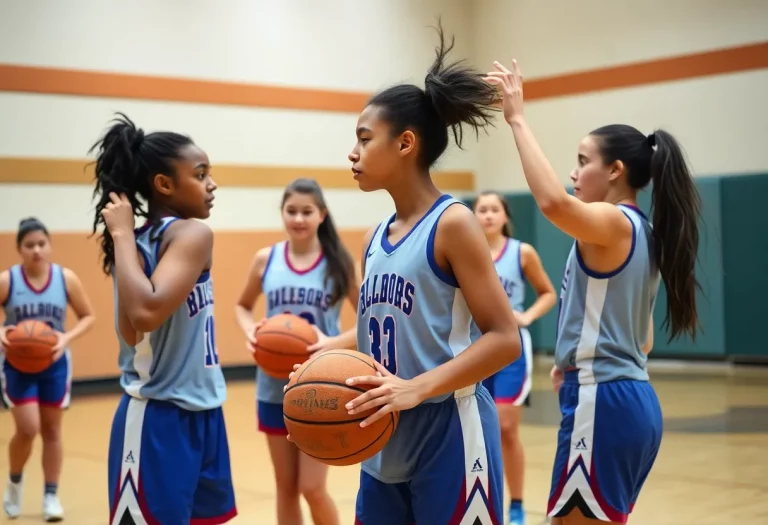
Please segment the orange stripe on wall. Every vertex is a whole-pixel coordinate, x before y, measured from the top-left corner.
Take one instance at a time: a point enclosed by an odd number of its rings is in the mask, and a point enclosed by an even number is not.
[[[362,109],[370,94],[356,92],[248,84],[53,68],[0,64],[0,91],[135,99],[320,111],[356,113]],[[716,75],[768,68],[768,41],[753,44],[615,66],[525,81],[526,100],[534,100]]]

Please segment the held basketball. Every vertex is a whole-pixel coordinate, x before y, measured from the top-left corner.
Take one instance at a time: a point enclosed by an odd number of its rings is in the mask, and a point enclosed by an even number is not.
[[[268,319],[256,332],[257,343],[254,347],[254,358],[259,366],[266,374],[279,379],[287,379],[293,370],[293,365],[304,363],[310,356],[306,348],[318,342],[317,333],[311,324],[301,317],[290,314],[279,314]]]
[[[359,463],[379,452],[387,443],[395,431],[400,413],[391,413],[362,429],[360,423],[381,408],[376,407],[364,413],[350,415],[344,405],[366,391],[368,386],[348,386],[345,381],[351,377],[377,374],[372,357],[357,351],[345,350],[330,350],[314,357],[298,368],[288,384],[283,403],[284,421],[294,443],[305,453],[323,463],[334,466],[345,466]]]
[[[27,320],[18,324],[6,334],[9,345],[6,349],[6,358],[13,367],[21,372],[31,374],[42,372],[52,364],[54,355],[52,350],[58,340],[57,333],[44,323],[36,320]]]

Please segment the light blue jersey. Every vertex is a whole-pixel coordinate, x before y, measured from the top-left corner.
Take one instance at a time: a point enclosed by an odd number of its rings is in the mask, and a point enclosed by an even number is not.
[[[494,264],[501,283],[511,305],[514,311],[524,312],[525,288],[525,279],[522,268],[521,255],[521,248],[522,242],[513,238],[506,238],[504,246],[495,259]],[[476,341],[481,335],[479,329],[473,320],[471,329],[472,341]]]
[[[660,273],[655,263],[652,227],[641,211],[633,206],[619,205],[622,212],[630,219],[633,229],[632,246],[627,260],[616,271],[601,274],[587,268],[579,253],[575,241],[569,255],[561,288],[555,360],[560,369],[578,368],[580,384],[602,383],[619,379],[649,380],[646,365],[647,357],[641,350],[647,341],[649,325],[660,281]]]
[[[288,252],[289,245],[286,240],[273,246],[262,278],[262,291],[267,301],[266,317],[287,313],[302,317],[317,327],[327,336],[337,336],[340,332],[340,312],[344,297],[340,298],[334,305],[329,305],[329,298],[332,292],[332,282],[325,279],[327,261],[322,253],[312,266],[304,270],[297,270],[290,262]],[[288,382],[270,376],[259,369],[257,373],[257,398],[260,402],[282,404],[284,395],[283,388]]]
[[[119,365],[122,372],[121,385],[127,394],[136,398],[169,401],[186,410],[197,411],[220,407],[226,399],[226,385],[220,365],[216,346],[212,281],[209,271],[204,271],[184,302],[160,327],[144,336],[143,340],[134,347],[127,344],[120,335],[118,325],[118,296],[117,279],[114,275],[114,298],[115,324],[120,345]],[[157,227],[151,228],[147,225],[135,231],[138,250],[144,261],[145,274],[150,277],[159,263],[159,253],[163,231],[178,218],[168,217],[163,219]]]
[[[5,317],[5,326],[15,325],[27,320],[36,320],[46,323],[53,329],[60,332],[65,332],[65,325],[68,302],[68,297],[63,270],[59,265],[51,264],[47,282],[41,289],[35,289],[29,282],[21,265],[15,265],[10,268],[10,284],[8,292],[8,297],[4,305]]]

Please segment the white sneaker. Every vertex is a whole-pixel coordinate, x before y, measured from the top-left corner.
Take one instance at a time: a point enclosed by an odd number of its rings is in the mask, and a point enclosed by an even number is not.
[[[4,510],[9,519],[14,519],[19,517],[21,513],[22,491],[22,482],[17,483],[9,482],[9,483],[4,494],[3,505]]]
[[[57,495],[48,493],[44,495],[43,504],[43,513],[44,521],[49,522],[58,522],[64,520],[64,511]]]

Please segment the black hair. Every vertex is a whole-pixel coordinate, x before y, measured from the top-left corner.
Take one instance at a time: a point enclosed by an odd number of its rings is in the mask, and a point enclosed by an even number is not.
[[[508,201],[499,192],[491,190],[486,190],[479,193],[472,203],[472,208],[475,212],[480,197],[487,196],[494,196],[498,199],[507,218],[507,221],[503,224],[502,233],[505,237],[512,237],[512,216]]]
[[[323,250],[323,254],[327,261],[325,277],[325,283],[332,282],[332,290],[329,300],[329,305],[334,305],[348,294],[351,286],[350,277],[354,271],[354,263],[352,258],[341,241],[326,203],[322,190],[314,179],[300,178],[293,181],[285,188],[281,202],[281,209],[292,194],[297,194],[311,195],[319,209],[325,212],[325,217],[318,227],[317,235]]]
[[[46,226],[38,219],[34,217],[28,217],[20,221],[17,233],[16,240],[17,249],[20,248],[25,237],[30,233],[37,231],[42,232],[46,237],[50,237]]]
[[[143,130],[139,128],[124,114],[117,112],[118,116],[102,138],[91,147],[89,154],[96,150],[95,173],[96,185],[93,194],[93,198],[100,197],[95,209],[93,231],[95,235],[99,224],[104,224],[102,211],[110,201],[109,192],[125,193],[133,208],[135,216],[149,219],[148,210],[144,208],[143,202],[149,203],[152,198],[152,181],[159,173],[173,178],[175,172],[173,161],[180,158],[179,151],[194,142],[188,137],[174,132],[155,132],[145,135]],[[101,237],[101,244],[103,255],[103,270],[108,276],[114,261],[114,247],[113,240],[106,226]]]
[[[447,54],[454,48],[454,37],[447,46],[439,20],[437,30],[440,42],[436,50],[436,57],[426,76],[424,90],[412,84],[395,85],[373,96],[366,105],[379,107],[381,117],[390,124],[393,138],[410,129],[421,138],[422,144],[418,161],[421,169],[429,169],[445,151],[449,143],[448,128],[452,130],[457,147],[462,148],[463,138],[462,124],[468,124],[479,136],[479,130],[493,124],[493,112],[498,111],[499,93],[495,87],[483,80],[483,74],[465,65],[462,61],[446,64]]]
[[[647,136],[633,127],[626,125],[608,125],[592,131],[590,135],[596,138],[600,153],[606,165],[620,160],[624,165],[629,185],[634,189],[642,189],[652,181],[652,211],[654,256],[667,290],[667,306],[663,326],[671,328],[669,341],[687,332],[694,341],[698,324],[696,300],[696,289],[701,287],[695,276],[695,265],[697,257],[699,237],[700,198],[679,143],[669,132],[659,129]]]

